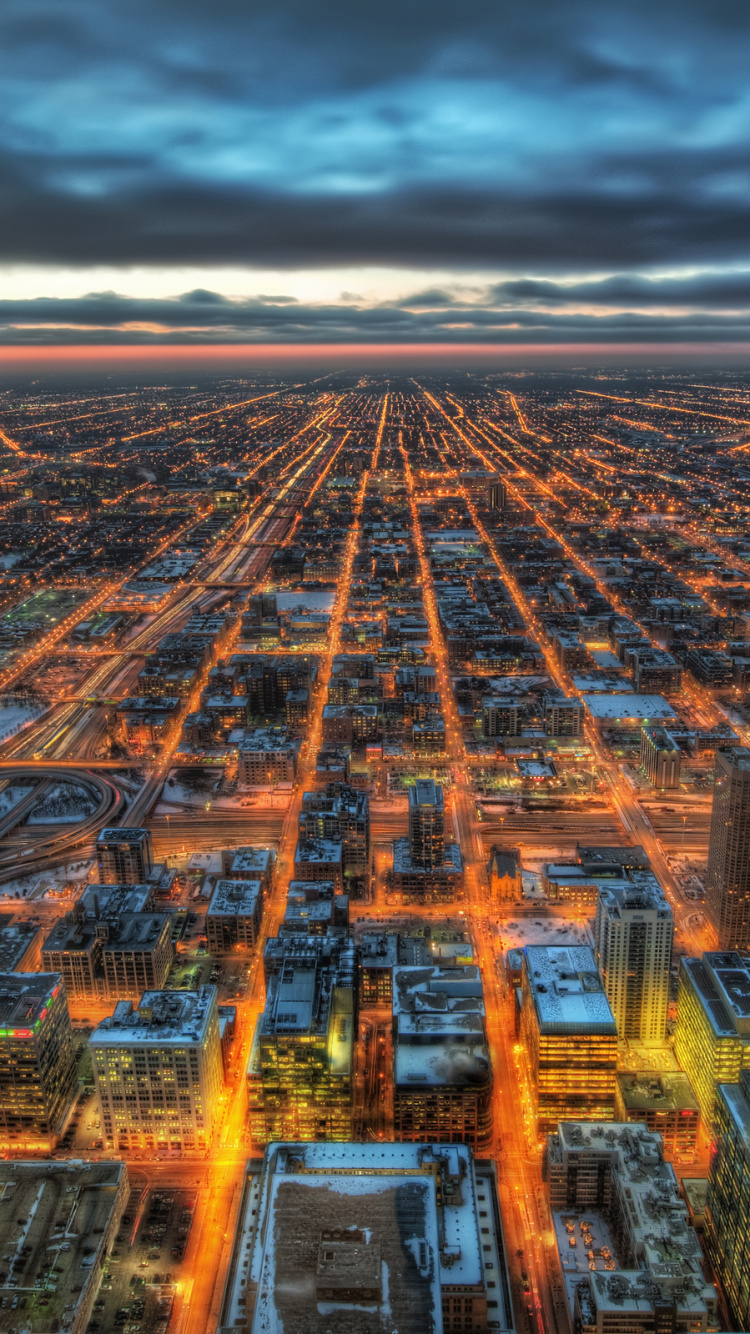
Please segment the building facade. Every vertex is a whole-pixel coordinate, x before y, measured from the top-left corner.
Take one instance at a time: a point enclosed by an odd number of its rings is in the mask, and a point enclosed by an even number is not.
[[[2,973],[0,977],[0,1148],[51,1151],[55,1146],[75,1091],[75,1052],[64,983],[60,974],[38,973]]]
[[[118,827],[103,829],[97,838],[96,850],[100,884],[144,884],[148,879],[153,863],[153,856],[150,833],[144,829]]]
[[[675,1043],[675,1053],[697,1096],[704,1126],[710,1135],[713,1128],[716,1093],[719,1084],[739,1082],[742,1069],[750,1067],[750,970],[747,959],[734,952],[708,952],[699,959],[683,959],[681,963]]]
[[[596,960],[616,1023],[619,1038],[632,1043],[655,1045],[665,1040],[674,923],[672,910],[661,887],[650,872],[637,873],[639,883],[611,889],[601,886],[599,890],[594,931]]]
[[[589,946],[567,947],[527,946],[524,951],[522,990],[521,1029],[531,1076],[534,1109],[539,1130],[548,1130],[560,1120],[571,1118],[611,1119],[614,1113],[615,1077],[617,1061],[617,1026]]]
[[[208,1149],[219,1113],[223,1081],[216,987],[204,986],[193,992],[161,991],[145,992],[136,1010],[131,1001],[119,1001],[114,1012],[95,1029],[89,1042],[104,1139],[119,1152],[143,1148],[173,1153]]]
[[[742,1071],[739,1083],[720,1084],[717,1089],[715,1127],[715,1150],[711,1162],[705,1218],[706,1247],[711,1264],[720,1282],[734,1329],[750,1329],[750,1071]]]
[[[716,753],[715,775],[706,878],[706,911],[715,933],[717,948],[723,950],[750,946],[750,749],[736,746]]]

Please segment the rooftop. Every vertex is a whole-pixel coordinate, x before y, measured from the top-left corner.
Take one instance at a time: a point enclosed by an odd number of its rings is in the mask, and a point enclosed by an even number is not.
[[[117,1002],[113,1015],[104,1019],[94,1031],[88,1041],[91,1047],[105,1047],[143,1045],[170,1042],[200,1045],[205,1041],[212,1015],[216,1012],[218,992],[215,986],[203,986],[193,992],[160,991],[144,992],[136,1010],[130,1000]]]
[[[11,1030],[8,1035],[31,1036],[31,1030],[37,1028],[46,1016],[47,1008],[58,994],[62,985],[62,977],[56,973],[24,973],[6,972],[0,974],[0,1030]]]
[[[100,1270],[99,1261],[109,1239],[110,1230],[127,1198],[127,1169],[123,1162],[44,1161],[0,1161],[0,1248],[4,1258],[2,1279],[0,1283],[0,1331],[5,1334],[22,1329],[30,1334],[46,1334],[52,1330],[69,1331],[80,1317],[81,1305],[89,1298],[91,1285],[98,1286]],[[15,1310],[23,1299],[23,1310]]]
[[[698,1112],[699,1105],[687,1075],[681,1072],[658,1072],[643,1070],[634,1072],[621,1072],[616,1075],[624,1106],[629,1112],[653,1112],[690,1111]]]
[[[355,1329],[360,1334],[435,1334],[442,1329],[441,1285],[482,1286],[486,1267],[494,1274],[497,1299],[491,1327],[508,1330],[512,1322],[505,1293],[505,1266],[501,1237],[492,1224],[495,1215],[490,1205],[491,1178],[463,1145],[311,1143],[272,1145],[261,1168],[249,1172],[221,1325],[246,1324],[253,1334],[277,1334],[294,1329],[316,1334]],[[480,1235],[479,1208],[489,1217],[490,1225]]]
[[[216,882],[206,915],[241,916],[252,916],[262,893],[261,880],[249,880],[221,879]]]
[[[567,1033],[617,1035],[616,1023],[597,968],[592,950],[587,946],[554,947],[528,944],[525,948],[525,972],[535,1008],[540,1031],[547,1033]]]
[[[700,959],[682,959],[682,967],[698,997],[717,1037],[750,1037],[750,960],[732,951],[706,952]]]
[[[597,720],[608,720],[616,722],[637,722],[648,723],[654,721],[676,719],[677,715],[671,705],[660,695],[626,694],[622,693],[613,696],[602,694],[584,694],[582,698],[587,711],[591,717]]]

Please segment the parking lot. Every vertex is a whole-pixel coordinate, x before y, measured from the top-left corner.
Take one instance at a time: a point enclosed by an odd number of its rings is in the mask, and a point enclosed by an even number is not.
[[[131,1191],[115,1244],[105,1266],[100,1290],[88,1328],[91,1334],[116,1330],[126,1334],[165,1334],[168,1326],[193,1222],[197,1200],[197,1190],[168,1187],[144,1189],[136,1186]]]

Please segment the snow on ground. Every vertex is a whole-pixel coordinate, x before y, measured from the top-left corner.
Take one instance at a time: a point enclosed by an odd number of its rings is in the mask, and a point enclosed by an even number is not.
[[[63,864],[57,867],[17,877],[0,885],[0,898],[24,898],[28,900],[40,900],[46,897],[58,898],[64,895],[67,885],[74,886],[70,892],[71,898],[76,898],[90,878],[94,865],[92,860],[88,859]]]
[[[87,791],[79,786],[69,783],[60,783],[54,787],[48,795],[34,807],[27,819],[27,825],[50,824],[73,824],[81,822],[94,812],[95,805]]]
[[[5,788],[0,794],[0,818],[4,816],[25,797],[29,794],[32,789],[32,784],[27,785],[13,785]]]
[[[593,938],[585,920],[576,918],[540,918],[536,920],[520,916],[517,920],[512,918],[508,921],[503,920],[499,929],[504,949],[522,948],[530,943],[550,946],[561,945],[565,946],[586,945],[593,946]]]
[[[5,740],[19,732],[30,723],[40,717],[42,713],[46,712],[46,707],[40,703],[25,702],[8,699],[0,700],[0,741]]]

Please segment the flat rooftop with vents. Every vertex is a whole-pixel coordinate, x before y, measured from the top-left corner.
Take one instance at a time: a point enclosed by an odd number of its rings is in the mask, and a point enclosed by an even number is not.
[[[100,1283],[103,1260],[111,1249],[129,1193],[127,1169],[123,1162],[44,1161],[0,1161],[0,1334],[25,1331],[29,1334],[47,1334],[54,1329],[62,1334],[84,1334]]]

